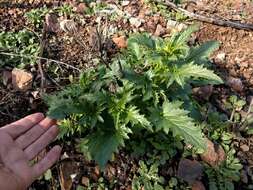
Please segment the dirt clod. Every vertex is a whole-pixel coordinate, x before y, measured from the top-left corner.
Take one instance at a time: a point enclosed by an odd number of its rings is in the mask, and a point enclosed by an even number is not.
[[[126,48],[127,46],[127,42],[125,36],[121,36],[117,37],[113,37],[112,39],[113,41],[117,46],[119,48]]]
[[[203,167],[199,162],[190,160],[188,159],[182,159],[179,163],[178,172],[178,176],[190,184],[193,184],[197,179],[201,178],[201,177],[203,173]]]
[[[229,77],[227,81],[227,84],[234,90],[238,92],[242,92],[244,88],[243,84],[240,78]]]
[[[201,159],[212,166],[216,166],[220,164],[221,162],[225,160],[226,156],[224,151],[222,147],[219,145],[215,146],[214,143],[207,139],[206,142],[207,140],[207,147],[206,151],[202,154],[201,155]]]
[[[244,144],[240,146],[241,150],[244,152],[248,152],[250,149],[248,145]]]

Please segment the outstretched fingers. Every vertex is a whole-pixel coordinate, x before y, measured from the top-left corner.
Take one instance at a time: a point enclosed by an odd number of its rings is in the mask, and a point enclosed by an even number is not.
[[[26,148],[31,144],[34,142],[42,135],[52,126],[56,124],[55,120],[53,120],[49,118],[46,118],[39,123],[33,127],[24,134],[17,138],[16,141],[16,142],[21,149],[25,149]]]
[[[44,173],[50,168],[52,167],[55,162],[59,159],[61,152],[61,147],[57,145],[58,146],[53,147],[46,155],[43,159],[33,166],[32,170],[33,172],[33,178],[36,179],[39,177]]]
[[[45,118],[43,114],[41,113],[37,113],[27,116],[26,117],[15,122],[5,126],[0,129],[1,130],[7,133],[14,139],[18,137],[19,136],[24,133],[35,125],[42,121]]]
[[[29,161],[35,158],[43,149],[47,147],[48,144],[54,140],[57,136],[59,131],[57,126],[54,125],[49,129],[42,135],[33,143],[24,150],[25,153]]]

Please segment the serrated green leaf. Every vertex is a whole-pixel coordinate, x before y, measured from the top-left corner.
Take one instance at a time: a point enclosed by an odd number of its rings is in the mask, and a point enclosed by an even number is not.
[[[121,128],[116,131],[108,131],[102,130],[98,131],[91,135],[87,137],[88,141],[87,140],[87,145],[89,153],[94,160],[98,163],[102,170],[103,168],[104,170],[106,163],[110,160],[111,160],[113,153],[117,152],[119,147],[124,145],[124,140],[128,138],[128,134],[131,133],[130,129],[126,128],[125,126],[121,126]]]
[[[139,111],[136,106],[130,106],[127,110],[127,122],[129,122],[133,125],[139,124],[144,127],[150,130],[151,130],[151,125],[149,121],[145,118],[145,116],[140,114]]]
[[[158,129],[159,130],[163,129],[165,133],[167,133],[171,130],[174,136],[182,136],[185,141],[186,142],[196,147],[196,148],[200,148],[205,149],[205,142],[203,137],[202,136],[201,129],[195,126],[192,119],[188,116],[188,112],[180,108],[181,103],[179,102],[175,102],[171,103],[167,101],[166,100],[163,104],[163,105],[161,110],[155,109],[156,110],[151,110],[151,115],[150,120],[154,123],[154,127]]]
[[[193,25],[189,27],[181,32],[178,33],[172,36],[171,40],[173,44],[181,45],[182,44],[186,43],[187,41],[190,37],[192,33],[197,31],[199,27],[197,25]]]
[[[191,49],[189,54],[186,58],[185,61],[188,62],[199,62],[197,61],[202,59],[200,58],[205,58],[209,57],[214,50],[218,49],[219,45],[219,42],[215,41],[208,41],[210,42],[205,42],[205,43],[195,48],[193,48]]]
[[[202,66],[198,65],[195,65],[191,63],[187,64],[185,64],[178,68],[176,70],[173,74],[175,79],[173,79],[179,83],[180,85],[185,83],[185,80],[191,78],[200,78],[208,80],[214,84],[222,84],[223,82],[223,80],[212,71],[207,69]],[[184,82],[182,82],[183,80]]]

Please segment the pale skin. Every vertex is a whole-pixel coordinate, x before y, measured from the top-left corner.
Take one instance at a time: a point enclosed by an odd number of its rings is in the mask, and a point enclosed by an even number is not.
[[[61,151],[61,146],[55,146],[38,162],[31,166],[31,161],[43,150],[47,147],[49,143],[53,141],[58,135],[58,129],[56,125],[54,120],[47,118],[46,119],[42,113],[37,113],[28,116],[22,119],[10,124],[0,128],[0,189],[7,190],[24,190],[28,188],[32,183],[35,180],[39,177],[51,167],[59,159]]]

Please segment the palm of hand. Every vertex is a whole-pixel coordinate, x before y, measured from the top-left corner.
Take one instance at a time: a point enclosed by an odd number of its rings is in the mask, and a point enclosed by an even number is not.
[[[31,167],[30,162],[58,135],[58,130],[56,126],[51,126],[55,123],[52,119],[44,118],[43,114],[39,114],[34,114],[27,117],[4,127],[0,128],[0,189],[11,190],[21,190],[25,189],[37,178],[41,175],[57,161],[60,155],[61,149],[59,146],[56,146],[50,150],[44,158],[36,164]]]

